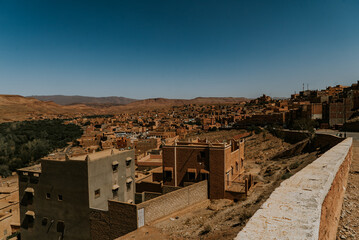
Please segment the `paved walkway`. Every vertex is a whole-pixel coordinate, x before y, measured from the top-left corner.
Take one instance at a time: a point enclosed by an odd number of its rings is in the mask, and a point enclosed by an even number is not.
[[[341,217],[337,234],[337,239],[359,239],[359,140],[356,136],[352,136],[354,137],[353,151],[353,159],[350,170],[349,174],[348,183],[346,191],[344,198],[343,209],[342,207]]]

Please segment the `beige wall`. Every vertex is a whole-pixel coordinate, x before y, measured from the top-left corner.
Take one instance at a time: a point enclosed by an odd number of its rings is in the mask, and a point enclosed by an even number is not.
[[[176,211],[184,208],[198,202],[208,199],[207,190],[207,181],[204,181],[197,183],[181,189],[161,196],[137,205],[137,210],[144,209],[145,224],[164,216],[168,215]]]

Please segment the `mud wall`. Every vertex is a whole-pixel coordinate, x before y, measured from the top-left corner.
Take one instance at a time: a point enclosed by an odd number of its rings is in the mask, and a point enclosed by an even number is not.
[[[235,239],[237,240],[248,239],[335,239],[344,194],[347,182],[347,178],[350,164],[352,159],[352,138],[347,138],[329,150],[316,160],[290,178],[282,182],[280,186],[276,189],[262,206],[253,216]]]

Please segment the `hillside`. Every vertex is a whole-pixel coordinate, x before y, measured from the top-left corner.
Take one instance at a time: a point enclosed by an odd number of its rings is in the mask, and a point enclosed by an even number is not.
[[[40,95],[33,95],[35,96],[30,96],[30,98],[34,98],[43,101],[51,101],[60,105],[65,105],[84,104],[90,106],[114,105],[125,105],[132,102],[136,101],[136,99],[131,99],[129,98],[112,96],[108,97],[96,97],[82,96],[76,95],[72,96],[58,95],[46,95],[48,96]]]
[[[123,101],[134,101],[125,105],[120,103],[121,101],[121,97],[94,98],[90,97],[84,97],[78,96],[77,100],[84,100],[86,103],[66,105],[61,105],[51,101],[42,101],[35,98],[25,97],[18,95],[0,95],[0,123],[5,122],[29,120],[49,118],[69,117],[74,117],[84,115],[113,114],[118,114],[122,112],[132,112],[140,110],[163,108],[174,106],[180,106],[186,104],[226,104],[237,103],[245,101],[245,98],[233,98],[229,97],[221,98],[206,98],[200,97],[192,99],[177,99],[155,98],[135,101],[134,99],[122,98]],[[65,96],[65,97],[61,103],[70,103]],[[48,96],[48,99],[56,98],[56,96]],[[101,99],[95,103],[96,99]]]
[[[93,108],[84,105],[62,106],[57,104],[53,102],[46,102],[38,100],[34,98],[26,98],[22,96],[18,95],[0,95],[0,122],[20,121],[24,120],[39,119],[40,117],[47,118],[55,118],[61,115],[67,115],[72,116],[76,114],[92,114],[96,112]],[[97,112],[100,112],[99,109]]]
[[[158,98],[154,98],[142,100],[140,100],[130,103],[126,105],[127,108],[132,107],[140,107],[145,106],[148,108],[164,107],[173,106],[178,106],[188,104],[231,104],[236,103],[243,102],[247,100],[246,98],[242,98],[224,97],[223,98],[217,97],[196,97],[198,98],[190,99],[176,99]]]

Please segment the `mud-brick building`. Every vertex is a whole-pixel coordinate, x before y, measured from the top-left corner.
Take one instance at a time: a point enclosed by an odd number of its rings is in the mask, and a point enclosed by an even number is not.
[[[58,240],[60,239],[83,240],[91,239],[91,234],[89,217],[91,209],[108,210],[108,200],[112,200],[130,203],[134,203],[135,193],[134,173],[135,169],[134,160],[134,150],[122,151],[113,149],[103,151],[81,156],[71,157],[55,155],[42,159],[41,164],[30,167],[18,169],[19,181],[20,213],[20,225],[21,239],[25,240],[40,239]]]
[[[165,185],[180,186],[185,186],[203,180],[208,180],[209,194],[209,199],[220,199],[224,198],[235,199],[240,199],[244,194],[246,195],[249,189],[253,184],[253,180],[252,176],[246,176],[244,172],[244,140],[233,140],[229,143],[209,143],[177,142],[172,145],[167,145],[163,147],[163,180]]]

